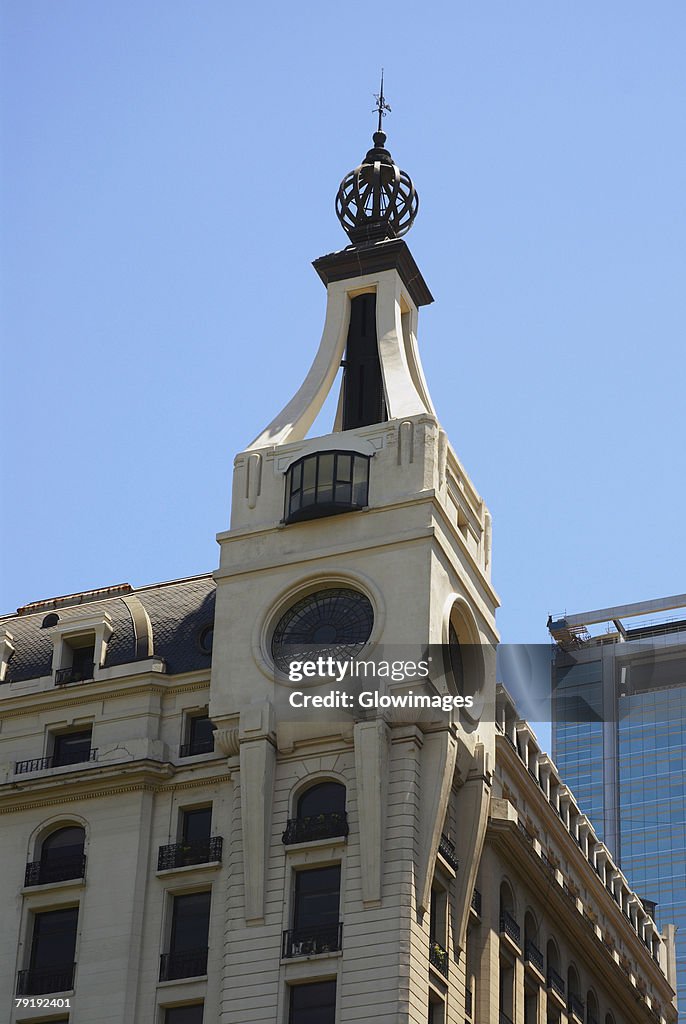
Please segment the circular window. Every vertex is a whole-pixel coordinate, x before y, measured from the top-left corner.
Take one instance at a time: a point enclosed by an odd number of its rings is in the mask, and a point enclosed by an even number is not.
[[[45,616],[42,622],[42,628],[49,628],[54,626],[58,624],[59,620],[59,615],[53,612]]]
[[[279,620],[272,636],[271,651],[274,662],[279,669],[287,672],[290,661],[332,656],[338,659],[348,659],[357,656],[371,635],[374,619],[372,604],[362,592],[344,588],[330,588],[311,593],[291,606]]]

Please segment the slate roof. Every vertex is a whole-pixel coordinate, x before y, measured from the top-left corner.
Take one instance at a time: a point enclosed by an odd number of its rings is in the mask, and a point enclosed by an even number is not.
[[[150,620],[153,642],[153,654],[165,661],[168,674],[178,674],[211,667],[211,654],[203,651],[199,641],[202,631],[214,622],[215,586],[211,574],[136,589],[122,587],[123,595],[90,600],[88,595],[75,595],[75,603],[61,604],[62,599],[37,604],[20,610],[16,614],[0,618],[0,638],[5,629],[11,634],[15,651],[9,662],[5,683],[14,682],[50,675],[52,670],[53,643],[50,629],[42,626],[47,614],[57,613],[60,625],[106,612],[111,616],[113,630],[107,649],[105,668],[138,660],[136,637],[131,611],[126,601],[127,597],[136,598],[143,606]]]

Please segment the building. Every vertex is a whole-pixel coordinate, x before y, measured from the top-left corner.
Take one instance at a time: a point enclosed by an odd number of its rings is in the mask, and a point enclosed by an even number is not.
[[[642,896],[657,905],[657,922],[677,925],[677,963],[678,995],[686,1003],[686,769],[686,594],[673,597],[550,619],[549,628],[556,645],[553,696],[553,756],[598,832]]]
[[[3,912],[0,958],[5,989],[17,993],[10,1022],[58,1021],[73,1024],[353,1024],[488,1024],[671,1024],[675,1019],[668,976],[670,948],[507,697],[495,684],[496,595],[491,582],[491,516],[437,421],[420,364],[417,342],[418,309],[433,299],[403,238],[418,209],[414,185],[392,161],[381,126],[382,96],[373,149],[340,186],[336,208],[353,244],[314,262],[328,295],[321,347],[301,388],[270,426],[235,459],[231,528],[219,534],[220,564],[214,575],[133,590],[126,585],[32,604],[0,620]],[[314,439],[306,436],[344,361],[343,383],[332,433]],[[328,662],[349,675],[332,683]]]

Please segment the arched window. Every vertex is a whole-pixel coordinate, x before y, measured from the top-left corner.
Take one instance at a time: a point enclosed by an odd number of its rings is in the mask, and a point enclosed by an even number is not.
[[[297,801],[296,816],[288,821],[282,840],[285,845],[333,837],[348,836],[348,825],[345,807],[346,797],[346,787],[338,782],[327,780],[315,784],[302,792]]]
[[[615,1020],[613,1015],[611,1012],[607,1012],[605,1016],[605,1024],[615,1024]]]
[[[570,964],[568,968],[567,976],[568,1006],[571,1016],[583,1022],[585,1011],[584,1003],[581,997],[579,977],[578,973],[574,965]]]
[[[555,992],[560,998],[564,998],[565,992],[565,983],[560,973],[560,962],[558,950],[554,941],[550,939],[547,944],[546,949],[546,966],[547,986]]]
[[[527,910],[525,915],[524,930],[524,957],[526,961],[535,967],[543,974],[544,972],[544,956],[538,945],[538,925],[535,916],[531,910]]]
[[[85,832],[82,826],[67,825],[50,832],[42,841],[39,860],[27,865],[25,885],[47,884],[85,877],[85,858],[84,854]]]
[[[515,908],[514,899],[511,887],[507,881],[503,880],[500,887],[500,932],[508,937],[519,947],[521,930],[515,918]]]
[[[599,1012],[598,1001],[593,990],[588,990],[586,1000],[586,1024],[599,1024]]]

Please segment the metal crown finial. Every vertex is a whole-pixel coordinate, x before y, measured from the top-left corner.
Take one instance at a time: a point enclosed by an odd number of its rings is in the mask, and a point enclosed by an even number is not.
[[[377,131],[382,132],[382,118],[385,117],[387,112],[391,112],[391,106],[385,101],[384,94],[384,70],[382,67],[381,72],[380,94],[375,94],[376,105],[373,111],[378,112],[378,126]]]
[[[396,165],[389,151],[385,148],[386,135],[382,128],[382,119],[391,109],[384,96],[384,75],[382,67],[380,93],[375,95],[376,103],[374,110],[378,115],[378,128],[373,135],[373,147],[368,151],[360,165],[343,178],[336,199],[336,212],[340,222],[354,245],[371,243],[401,237],[409,230],[417,214],[419,202],[415,188],[410,176]]]

